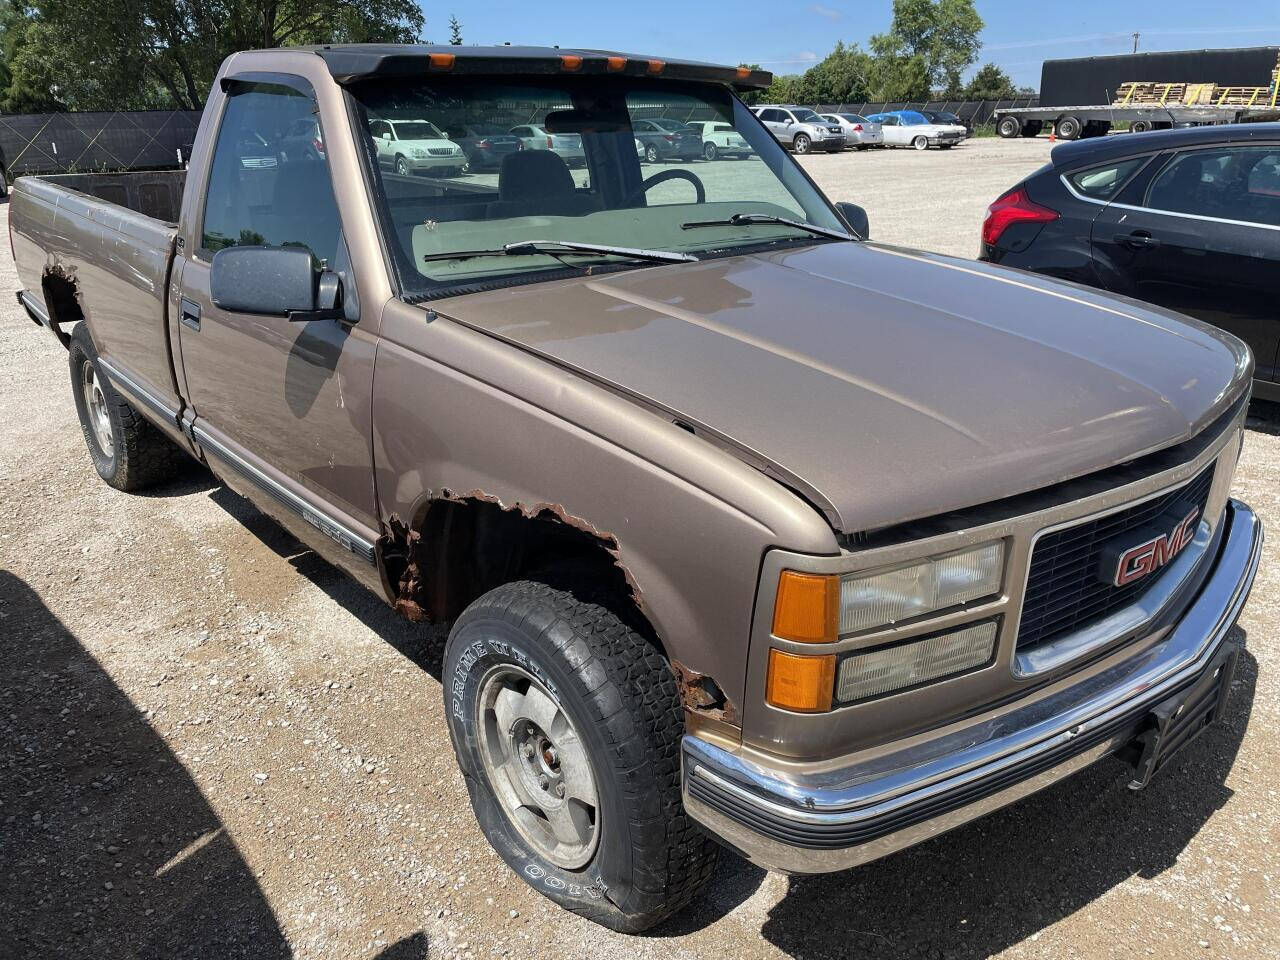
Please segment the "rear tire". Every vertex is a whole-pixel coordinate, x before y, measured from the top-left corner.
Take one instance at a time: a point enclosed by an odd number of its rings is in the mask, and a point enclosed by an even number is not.
[[[1130,131],[1136,133],[1147,132],[1152,129],[1152,125],[1150,121],[1146,120],[1134,120],[1130,126]]]
[[[1082,129],[1081,121],[1074,117],[1066,116],[1058,119],[1056,123],[1055,130],[1056,138],[1070,141],[1076,139],[1080,136]]]
[[[69,360],[75,404],[91,460],[100,477],[113,488],[124,491],[136,491],[173,479],[186,464],[187,456],[157,428],[138,414],[115,390],[103,374],[97,360],[97,352],[85,324],[80,323],[71,338]]]
[[[634,933],[656,924],[685,906],[706,885],[716,861],[717,847],[684,812],[681,804],[680,755],[683,715],[672,670],[658,648],[614,610],[625,610],[609,593],[583,578],[567,576],[507,583],[478,598],[456,621],[446,646],[444,668],[447,714],[451,738],[479,826],[502,859],[535,890],[562,906],[614,930]]]
[[[709,142],[704,144],[703,153],[704,158],[708,161],[714,161],[717,156],[717,149],[715,144]]]
[[[657,163],[660,158],[659,152],[655,144],[650,143],[645,148],[645,159],[650,163]]]
[[[1018,118],[1010,116],[1004,116],[1000,121],[997,127],[998,136],[1007,139],[1017,138],[1022,133],[1023,127],[1021,122]]]
[[[913,148],[918,151],[925,151],[928,147],[928,139],[924,136],[917,136],[912,141]]]

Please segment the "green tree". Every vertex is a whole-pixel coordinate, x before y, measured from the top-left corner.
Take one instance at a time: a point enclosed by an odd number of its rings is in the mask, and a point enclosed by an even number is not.
[[[1017,95],[1017,89],[1011,79],[1003,70],[993,63],[986,63],[978,70],[965,88],[963,95],[965,99],[976,100],[986,100],[1009,99]]]
[[[462,26],[459,20],[452,14],[449,19],[450,34],[450,45],[463,45]]]
[[[8,63],[11,89],[34,89],[73,109],[126,109],[153,106],[201,109],[220,63],[230,53],[245,49],[334,42],[400,42],[416,40],[425,20],[415,0],[90,0],[32,0],[26,8],[22,47]]]
[[[833,104],[864,101],[869,93],[870,57],[855,44],[846,47],[840,40],[831,53],[804,74],[807,97],[806,102]]]
[[[14,65],[21,58],[29,42],[29,35],[34,25],[34,21],[25,3],[0,0],[0,112],[12,113],[50,112],[67,109],[43,78],[25,73],[20,69],[15,74]]]
[[[882,60],[880,82],[893,89],[911,89],[913,97],[887,97],[881,99],[927,99],[931,90],[938,89],[955,95],[963,89],[962,74],[976,60],[980,45],[978,37],[984,25],[974,6],[974,0],[894,0],[892,22],[888,33],[872,37],[871,48],[877,59]],[[921,71],[925,82],[919,84]]]

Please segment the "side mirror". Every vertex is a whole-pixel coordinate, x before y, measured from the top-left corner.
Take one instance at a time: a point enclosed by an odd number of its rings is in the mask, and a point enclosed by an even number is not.
[[[215,253],[210,268],[211,299],[216,307],[233,312],[285,317],[293,323],[324,319],[344,319],[342,304],[342,283],[337,274],[320,268],[310,250],[295,247],[236,246],[222,249]]]
[[[790,117],[787,117],[785,121],[785,125],[791,125],[794,123],[794,119]]]
[[[870,239],[869,222],[865,209],[858,205],[847,202],[840,202],[835,205],[838,212],[847,225],[854,234],[864,240]]]

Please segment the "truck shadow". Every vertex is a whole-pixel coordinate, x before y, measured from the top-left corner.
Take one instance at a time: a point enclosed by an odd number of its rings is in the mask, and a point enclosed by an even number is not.
[[[1015,805],[918,846],[842,874],[790,878],[788,894],[772,908],[761,932],[768,941],[798,959],[823,956],[985,958],[1023,941],[1102,896],[1133,875],[1150,880],[1174,866],[1185,847],[1233,793],[1224,783],[1235,761],[1252,710],[1257,676],[1257,660],[1246,651],[1239,661],[1225,721],[1196,740],[1140,794],[1125,789],[1129,767],[1108,759]]]
[[[25,581],[0,569],[0,631],[6,642],[6,679],[0,687],[0,817],[0,860],[5,864],[4,909],[0,911],[0,953],[11,957],[288,958],[292,952],[252,871],[196,783],[143,714]]]

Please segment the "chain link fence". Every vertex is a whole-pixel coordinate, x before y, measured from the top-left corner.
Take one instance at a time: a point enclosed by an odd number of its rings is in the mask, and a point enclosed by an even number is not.
[[[975,131],[993,126],[995,111],[1002,109],[1039,106],[1039,96],[1031,96],[1001,100],[901,102],[871,102],[832,104],[818,104],[813,107],[818,113],[853,113],[865,116],[872,114],[903,110],[926,110],[953,113],[960,117],[970,129]]]
[[[42,114],[0,115],[0,161],[9,179],[25,174],[40,174],[178,168],[184,165],[189,157],[201,111],[155,111],[117,112],[69,112]]]

